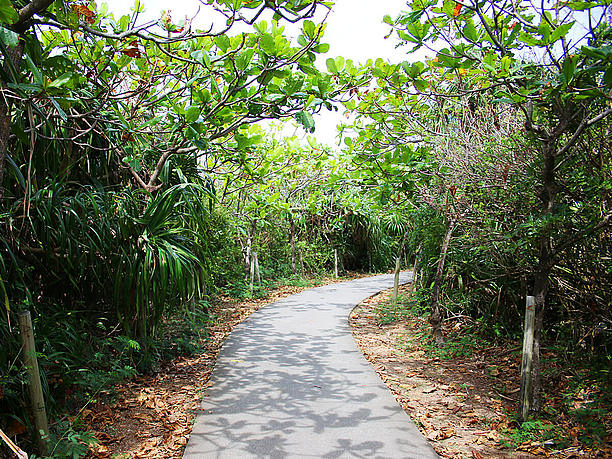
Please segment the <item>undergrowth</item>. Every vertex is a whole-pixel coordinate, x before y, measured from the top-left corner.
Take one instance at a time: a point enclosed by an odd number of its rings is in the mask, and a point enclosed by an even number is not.
[[[558,450],[577,445],[595,450],[610,441],[612,429],[612,358],[608,356],[598,357],[581,348],[569,353],[567,343],[553,343],[544,347],[541,352],[543,381],[542,410],[531,419],[520,424],[514,408],[507,413],[508,423],[500,432],[501,436],[500,445],[513,450],[531,444]],[[437,345],[431,333],[431,327],[427,320],[429,315],[423,291],[417,291],[412,294],[399,295],[397,300],[390,299],[375,306],[376,320],[381,326],[403,321],[408,331],[399,341],[401,351],[422,351],[428,358],[460,361],[478,355],[486,349],[499,349],[500,353],[516,361],[510,369],[505,359],[496,359],[495,354],[485,353],[487,360],[485,373],[492,379],[498,393],[504,394],[509,377],[518,380],[520,367],[520,337],[505,335],[501,337],[499,330],[491,331],[483,321],[449,315],[443,325],[445,341],[442,345]]]
[[[85,456],[95,440],[93,434],[87,431],[80,422],[79,413],[103,397],[113,397],[113,386],[139,374],[152,371],[163,361],[167,361],[182,355],[191,355],[200,352],[207,337],[209,326],[216,319],[209,312],[209,304],[201,302],[190,309],[176,311],[162,320],[155,336],[146,353],[138,341],[119,332],[116,327],[107,326],[108,320],[101,316],[92,322],[83,319],[84,315],[58,309],[51,315],[36,315],[34,322],[37,338],[37,350],[49,423],[50,432],[47,439],[49,453],[47,457],[58,458],[62,457],[79,458]],[[18,435],[23,449],[33,451],[33,443],[23,435],[34,430],[25,403],[27,399],[27,379],[24,368],[16,362],[8,371],[0,372],[0,427],[13,437]],[[9,416],[9,412],[17,413]]]

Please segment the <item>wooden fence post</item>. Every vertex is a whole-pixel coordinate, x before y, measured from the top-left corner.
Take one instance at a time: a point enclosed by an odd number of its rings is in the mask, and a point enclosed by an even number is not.
[[[16,456],[19,459],[28,459],[28,455],[16,445],[12,442],[12,441],[1,429],[0,432],[0,439],[2,439]]]
[[[524,333],[522,357],[521,370],[520,401],[519,411],[520,421],[523,422],[528,419],[531,400],[530,401],[532,378],[533,348],[534,338],[535,296],[526,296],[526,306],[524,326]]]
[[[21,339],[24,353],[24,362],[28,374],[29,382],[28,386],[36,433],[36,440],[39,451],[43,456],[47,454],[47,443],[45,438],[49,435],[48,425],[40,375],[35,346],[34,336],[30,311],[20,311],[18,315]]]
[[[305,270],[303,258],[303,252],[301,248],[299,252],[299,257],[301,273],[302,277],[305,277]]]
[[[250,281],[249,286],[251,295],[253,294],[254,286],[254,281],[255,261],[255,257],[252,253],[250,261],[250,270],[249,268],[250,274]]]
[[[401,256],[396,257],[396,263],[394,275],[394,283],[392,297],[393,300],[396,300],[398,295],[399,281],[399,277],[401,266]]]
[[[338,253],[337,249],[334,249],[334,269],[335,277],[338,278]]]
[[[258,285],[261,285],[261,278],[259,265],[258,258],[258,253],[256,252],[254,252],[254,257],[255,271],[255,275]]]

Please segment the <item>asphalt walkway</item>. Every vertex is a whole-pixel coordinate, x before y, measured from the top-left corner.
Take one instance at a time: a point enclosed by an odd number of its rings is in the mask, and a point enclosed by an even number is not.
[[[364,299],[382,290],[392,287],[393,275],[382,275],[311,289],[276,302],[254,313],[234,330],[222,348],[211,378],[213,385],[207,389],[184,458],[438,458],[436,454],[395,400],[359,350],[351,335],[348,316],[353,307]],[[401,283],[410,281],[410,273],[402,273]]]

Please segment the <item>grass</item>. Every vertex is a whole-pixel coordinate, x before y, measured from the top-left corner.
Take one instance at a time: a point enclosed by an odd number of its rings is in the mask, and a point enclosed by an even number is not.
[[[518,428],[511,428],[505,429],[501,432],[502,438],[500,441],[501,446],[510,449],[515,449],[526,442],[531,443],[549,444],[559,448],[567,447],[570,443],[570,439],[566,436],[560,428],[549,421],[543,420],[524,421]]]
[[[483,340],[476,334],[465,327],[461,327],[447,335],[445,343],[441,346],[437,345],[431,335],[430,327],[424,319],[427,313],[418,300],[404,294],[395,299],[390,299],[377,305],[375,309],[377,323],[384,325],[388,325],[402,320],[411,321],[412,326],[417,328],[412,337],[405,340],[405,350],[423,349],[432,357],[444,360],[449,360],[454,358],[471,356],[473,352],[483,345]]]
[[[412,315],[398,296],[398,300],[391,299],[390,301],[382,303],[375,308],[377,322],[382,325],[386,325],[409,318]]]

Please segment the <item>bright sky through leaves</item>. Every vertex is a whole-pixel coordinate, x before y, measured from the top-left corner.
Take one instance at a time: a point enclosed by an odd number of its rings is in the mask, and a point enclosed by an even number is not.
[[[396,63],[405,59],[404,50],[395,48],[397,41],[393,35],[385,39],[391,28],[382,22],[384,15],[388,14],[393,17],[399,13],[405,5],[405,0],[384,0],[380,1],[362,0],[338,0],[327,20],[327,27],[323,41],[331,45],[328,54],[319,56],[319,67],[325,71],[325,60],[331,56],[340,56],[358,62],[364,62],[368,59],[384,58]],[[162,17],[161,12],[169,9],[175,23],[186,17],[192,18],[201,4],[196,0],[183,0],[170,3],[164,0],[142,0],[145,10],[140,17],[140,21],[150,20]],[[324,110],[316,119],[316,137],[321,143],[332,144],[337,143],[336,134],[336,124],[342,122],[342,112],[330,112]],[[122,0],[107,0],[108,8],[117,16],[130,13],[133,3]],[[209,28],[211,21],[208,8],[206,13],[202,9],[194,21],[195,28]],[[292,24],[286,24],[289,36],[298,35],[291,32]],[[291,136],[296,129],[287,129],[286,134]],[[297,129],[297,135],[304,135],[303,130]]]

